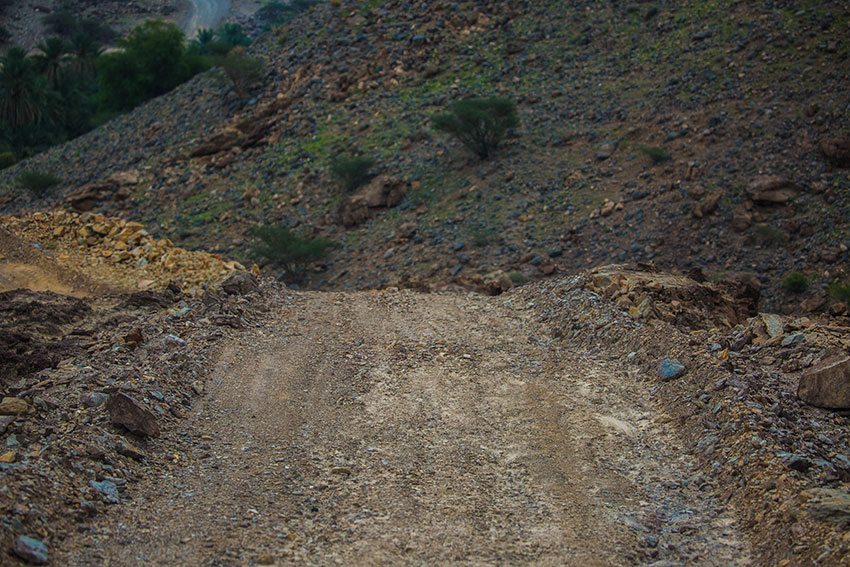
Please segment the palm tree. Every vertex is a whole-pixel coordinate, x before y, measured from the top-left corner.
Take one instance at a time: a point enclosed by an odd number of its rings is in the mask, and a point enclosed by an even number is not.
[[[43,53],[35,56],[35,59],[41,67],[45,77],[55,90],[58,88],[62,73],[63,67],[63,63],[66,57],[68,47],[64,39],[57,37],[52,37],[35,46]]]
[[[8,50],[5,56],[0,57],[0,110],[0,122],[4,123],[13,129],[23,125],[39,122],[43,115],[43,106],[45,89],[43,80],[39,77],[31,59],[26,56],[26,52],[22,48],[14,47]]]
[[[76,72],[90,75],[96,72],[95,61],[103,52],[103,48],[94,41],[89,35],[83,34],[78,34],[72,37],[70,44],[70,52],[72,56],[71,68]]]
[[[203,55],[207,54],[209,44],[214,40],[215,34],[214,30],[207,28],[198,29],[196,37],[192,43],[198,46],[200,53]]]

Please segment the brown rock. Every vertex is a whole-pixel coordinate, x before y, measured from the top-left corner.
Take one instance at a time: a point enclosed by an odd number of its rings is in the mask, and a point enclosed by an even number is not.
[[[75,210],[79,212],[85,212],[90,211],[101,201],[105,199],[106,195],[114,189],[114,183],[107,181],[103,181],[85,185],[81,187],[67,198],[68,204]]]
[[[821,151],[829,163],[835,167],[846,168],[850,167],[850,135],[821,141],[819,145]]]
[[[771,204],[785,204],[803,190],[803,186],[793,181],[783,178],[775,176],[760,177],[747,188],[747,192],[755,203]]]
[[[0,403],[0,415],[20,415],[26,413],[29,409],[27,402],[19,398],[13,397],[5,397]]]
[[[229,295],[244,295],[260,291],[259,285],[259,281],[255,275],[249,272],[241,271],[233,274],[221,284],[222,290]]]
[[[850,357],[843,355],[837,355],[824,360],[803,374],[800,379],[797,392],[799,398],[809,404],[819,407],[835,409],[850,409]]]
[[[692,213],[694,217],[698,218],[702,218],[702,217],[712,213],[716,208],[720,199],[723,194],[723,190],[716,190],[707,196],[694,208]]]
[[[200,143],[190,154],[191,157],[198,157],[216,154],[227,150],[235,146],[239,142],[241,135],[239,131],[235,129],[226,129],[215,134],[206,140]]]
[[[738,206],[733,212],[732,221],[732,229],[738,232],[742,232],[746,230],[751,226],[753,218],[752,213],[742,206]]]
[[[107,401],[106,406],[113,424],[122,426],[134,433],[144,436],[159,436],[160,430],[156,418],[152,412],[145,407],[142,403],[123,393],[119,392],[111,395]]]
[[[806,299],[801,302],[801,309],[806,312],[817,312],[822,310],[826,306],[827,302],[827,298],[823,295],[817,295]]]
[[[373,180],[370,184],[356,194],[343,200],[337,211],[337,221],[345,227],[354,227],[367,221],[381,208],[391,208],[400,204],[407,192],[408,182],[402,179],[379,176]]]

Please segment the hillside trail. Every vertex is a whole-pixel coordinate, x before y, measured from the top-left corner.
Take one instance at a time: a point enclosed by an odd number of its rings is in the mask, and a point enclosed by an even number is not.
[[[207,382],[207,391],[181,430],[192,448],[175,459],[182,462],[150,485],[131,488],[132,498],[55,559],[62,565],[554,565],[598,566],[639,565],[749,565],[750,554],[732,516],[709,491],[667,421],[653,409],[647,385],[618,361],[605,361],[553,341],[540,331],[531,309],[518,298],[386,291],[347,293],[288,293],[264,326],[224,348]]]

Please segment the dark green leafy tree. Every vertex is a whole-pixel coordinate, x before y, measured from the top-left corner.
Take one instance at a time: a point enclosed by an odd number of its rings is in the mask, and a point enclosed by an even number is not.
[[[326,239],[298,235],[283,223],[278,224],[253,227],[249,232],[260,241],[252,247],[253,254],[259,258],[263,258],[271,263],[283,268],[288,278],[293,281],[301,281],[304,276],[304,269],[311,263],[325,258],[336,244]]]
[[[148,21],[134,29],[128,37],[119,41],[119,45],[124,50],[105,54],[96,60],[101,99],[105,108],[112,110],[127,110],[149,99],[169,91],[190,77],[190,68],[185,57],[184,33],[174,24],[157,21]]]
[[[362,156],[355,157],[344,155],[336,156],[330,163],[329,168],[330,173],[341,185],[346,191],[352,191],[367,181],[371,176],[370,170],[374,167],[376,162],[373,158]]]
[[[449,112],[432,117],[432,124],[435,129],[451,134],[482,159],[487,159],[502,140],[510,129],[519,126],[519,118],[516,104],[509,99],[494,97],[469,99],[453,102]]]

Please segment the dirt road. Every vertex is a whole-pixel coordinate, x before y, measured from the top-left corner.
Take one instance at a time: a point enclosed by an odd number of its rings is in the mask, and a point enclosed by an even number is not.
[[[155,485],[131,488],[132,501],[112,510],[107,527],[80,537],[84,547],[58,554],[57,564],[94,565],[601,565],[747,565],[750,553],[733,520],[696,475],[677,438],[653,408],[645,384],[618,363],[606,363],[548,339],[527,306],[508,296],[494,297],[388,292],[335,294],[292,293],[252,336],[225,349],[207,382],[207,393],[184,428],[193,449],[174,458]]]

